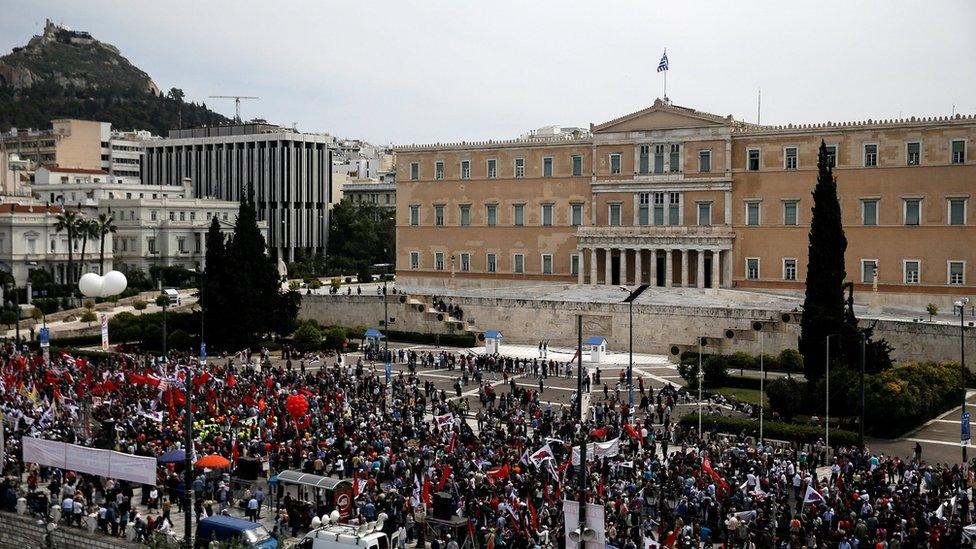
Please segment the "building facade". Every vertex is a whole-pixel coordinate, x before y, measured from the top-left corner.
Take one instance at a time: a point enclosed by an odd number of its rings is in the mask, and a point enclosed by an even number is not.
[[[290,129],[263,123],[249,123],[238,125],[171,131],[169,138],[145,140],[145,155],[142,167],[142,183],[149,186],[180,185],[186,177],[192,181],[194,197],[212,199],[239,202],[249,186],[253,185],[258,216],[268,227],[267,243],[274,257],[291,262],[296,252],[325,253],[327,243],[331,186],[331,136],[302,133]]]
[[[342,196],[355,204],[370,203],[387,210],[393,211],[396,207],[396,194],[395,171],[379,173],[378,178],[368,179],[354,179],[342,185]]]
[[[185,198],[192,197],[192,188],[188,180],[181,186],[165,186],[148,187],[136,182],[119,182],[104,170],[91,170],[42,166],[36,170],[33,183],[30,188],[34,196],[40,200],[55,204],[80,207],[96,207],[101,200],[111,199],[156,198]]]
[[[834,167],[849,247],[846,254],[848,278],[863,290],[877,282],[877,290],[909,301],[971,293],[976,275],[974,203],[971,197],[976,171],[970,148],[976,138],[976,117],[966,116],[775,127],[755,125],[658,100],[650,107],[592,127],[589,132],[561,133],[550,138],[533,134],[516,140],[397,147],[397,274],[403,282],[420,286],[457,285],[494,286],[533,282],[560,282],[586,284],[648,284],[659,287],[732,287],[801,292],[807,269],[807,243],[819,145],[823,139]]]

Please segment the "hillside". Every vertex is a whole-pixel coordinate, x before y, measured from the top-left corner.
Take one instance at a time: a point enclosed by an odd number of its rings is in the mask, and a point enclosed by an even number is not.
[[[227,118],[211,111],[205,105],[185,102],[181,90],[173,89],[164,96],[148,74],[132,64],[114,46],[97,41],[87,33],[55,25],[49,21],[42,36],[34,36],[26,46],[15,48],[13,52],[0,58],[0,132],[15,127],[48,128],[51,119],[70,117],[110,122],[117,129],[146,129],[163,136],[168,130],[181,126],[214,125],[229,122]]]

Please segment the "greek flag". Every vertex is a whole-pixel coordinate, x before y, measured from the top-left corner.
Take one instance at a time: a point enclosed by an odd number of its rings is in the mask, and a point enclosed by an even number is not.
[[[662,72],[668,70],[668,59],[666,49],[661,59],[657,68],[657,72]]]

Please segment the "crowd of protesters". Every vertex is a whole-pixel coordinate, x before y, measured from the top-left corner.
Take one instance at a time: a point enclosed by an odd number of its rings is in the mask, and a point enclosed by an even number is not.
[[[326,500],[303,501],[280,488],[235,490],[226,476],[199,474],[188,488],[179,465],[159,465],[156,486],[143,486],[22,463],[19,440],[29,435],[155,457],[183,446],[184,386],[192,387],[195,453],[259,459],[268,464],[269,476],[290,469],[354,481],[356,515],[368,521],[385,514],[387,530],[401,532],[401,542],[452,548],[468,537],[481,549],[565,546],[563,500],[579,500],[584,478],[587,500],[603,507],[605,544],[622,549],[662,546],[699,547],[722,543],[727,547],[960,547],[964,526],[970,523],[972,474],[955,465],[926,463],[919,446],[912,457],[880,456],[866,449],[760,443],[736,434],[700,433],[675,421],[674,408],[689,398],[671,385],[654,389],[640,377],[634,387],[640,404],[628,406],[622,375],[610,380],[597,368],[585,367],[586,389],[593,390],[586,419],[579,421],[575,398],[568,404],[553,403],[548,377],[575,374],[575,363],[463,353],[371,348],[357,361],[292,355],[275,362],[245,352],[199,364],[194,359],[174,353],[165,361],[149,355],[117,354],[111,362],[55,353],[50,361],[4,346],[0,392],[6,446],[0,506],[13,511],[18,497],[26,497],[32,512],[43,513],[59,501],[62,523],[80,524],[83,516],[92,516],[107,535],[122,535],[127,524],[134,523],[141,537],[173,528],[170,514],[182,510],[191,491],[195,520],[240,506],[252,520],[270,513],[278,536],[300,536],[327,507]],[[432,530],[434,497],[447,497],[451,511],[464,519],[461,530]],[[571,458],[571,447],[588,441],[585,478]],[[423,371],[446,370],[454,390],[439,389]],[[296,411],[288,405],[290,396],[307,404]],[[405,365],[388,374],[383,361]],[[134,501],[150,509],[144,517]]]

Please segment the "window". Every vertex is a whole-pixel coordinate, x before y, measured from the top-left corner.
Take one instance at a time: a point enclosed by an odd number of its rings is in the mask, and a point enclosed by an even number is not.
[[[948,225],[965,225],[966,221],[966,199],[958,198],[948,200]]]
[[[877,270],[877,260],[869,259],[871,260],[863,259],[861,261],[862,279],[862,283],[873,284],[874,282]]]
[[[435,261],[435,270],[441,271],[444,270],[444,252],[436,252],[434,257]]]
[[[147,247],[149,251],[150,254],[153,254],[157,253],[156,246],[156,240],[154,237],[151,237],[147,238]]]
[[[191,211],[190,214],[190,221],[193,222],[196,220],[196,213],[195,211]]]
[[[920,164],[920,150],[921,144],[918,142],[910,142],[906,144],[906,162],[908,166],[916,166]]]
[[[553,204],[542,204],[542,226],[552,226],[553,222]]]
[[[544,157],[543,160],[543,177],[552,177],[553,173],[553,159],[550,157]]]
[[[572,176],[582,176],[582,155],[575,155],[571,157],[572,165]]]
[[[412,251],[410,254],[410,269],[415,270],[419,269],[420,265],[420,253],[416,251]]]
[[[783,280],[790,281],[795,281],[797,273],[797,261],[795,258],[783,259]]]
[[[966,140],[953,140],[951,143],[951,164],[961,164],[965,163],[966,149]]]
[[[410,180],[419,180],[420,166],[418,162],[412,162],[410,165]]]
[[[877,166],[878,148],[878,144],[865,144],[864,146],[863,163],[864,167],[873,167]]]
[[[574,276],[578,275],[580,271],[580,256],[577,252],[570,255],[570,274]]]
[[[918,284],[919,282],[920,261],[916,260],[904,260],[904,283],[909,284]]]
[[[27,253],[30,254],[36,254],[36,239],[32,238],[28,238],[26,241]],[[53,252],[53,245],[52,250]]]
[[[497,223],[497,205],[491,204],[486,206],[486,222],[487,226],[494,227]]]
[[[582,226],[583,210],[583,204],[572,204],[571,207],[572,226]]]
[[[171,211],[169,213],[169,220],[171,221],[175,221],[175,212]]]
[[[470,161],[464,159],[461,163],[461,179],[470,179]]]
[[[699,152],[699,172],[710,172],[710,161],[711,159],[709,150],[703,150]]]
[[[520,253],[513,255],[513,273],[524,273],[524,255]]]
[[[492,273],[496,272],[496,254],[492,253],[488,253],[486,256],[486,271]]]
[[[487,159],[487,177],[490,179],[496,178],[497,174],[497,161],[494,159]]]
[[[462,272],[466,272],[470,271],[470,253],[460,253],[460,269]]]
[[[151,216],[150,216],[152,221],[157,221],[157,211],[155,210],[153,210],[150,212]]]
[[[759,279],[760,275],[760,258],[746,258],[746,278],[751,280],[755,280]]]
[[[921,199],[906,199],[904,202],[904,225],[920,225],[920,207]]]
[[[797,147],[788,147],[784,149],[784,168],[787,170],[797,170]]]
[[[459,205],[460,223],[461,226],[470,226],[470,205]]]
[[[202,250],[202,237],[201,233],[194,233],[194,252],[199,254]],[[123,243],[125,243],[125,239],[122,239]]]
[[[177,244],[178,252],[181,253],[186,253],[187,251],[186,246],[185,237],[178,237],[177,240]]]
[[[513,221],[513,226],[524,226],[524,204],[514,204]]]
[[[669,159],[670,167],[669,165],[670,172],[675,173],[679,172],[681,167],[680,160],[680,144],[671,144],[670,149],[670,161]]]
[[[659,226],[664,225],[664,201],[665,197],[664,193],[654,193],[653,198],[653,224]]]
[[[615,153],[609,155],[610,167],[610,174],[621,174],[621,156],[619,153]]]
[[[517,158],[514,162],[514,173],[516,178],[520,178],[524,177],[525,171],[525,163],[524,158]]]
[[[649,145],[639,145],[639,174],[647,174],[650,169],[650,149]]]
[[[186,213],[185,211],[181,211],[179,214],[180,221],[182,222],[186,221]]]
[[[707,226],[711,225],[711,210],[712,204],[709,202],[698,203],[698,226]]]
[[[650,193],[639,193],[638,198],[638,225],[648,225],[649,223]]]
[[[746,224],[750,226],[758,226],[760,223],[760,210],[761,202],[746,202]]]
[[[783,203],[784,213],[784,225],[791,226],[797,225],[797,201],[788,201]]]
[[[444,226],[444,205],[435,205],[435,226]]]
[[[621,204],[609,204],[609,226],[617,226],[621,225]]]
[[[862,224],[866,226],[873,226],[878,224],[878,200],[874,199],[870,199],[866,200],[862,200]]]
[[[669,194],[669,225],[680,225],[681,193],[673,192]]]
[[[542,274],[552,274],[553,271],[552,256],[551,254],[542,254],[541,258],[542,262]]]
[[[747,149],[747,170],[752,171],[758,171],[760,167],[760,149]]]
[[[440,180],[444,179],[444,161],[435,161],[435,179]]]
[[[664,174],[664,144],[659,144],[654,146],[654,174]]]
[[[419,226],[420,206],[418,205],[411,205],[409,208],[410,215],[409,220],[411,226]]]
[[[948,261],[948,283],[951,285],[963,285],[964,283],[965,262],[961,261]]]
[[[826,159],[828,167],[833,168],[837,166],[837,145],[829,145],[825,147],[826,153]]]

